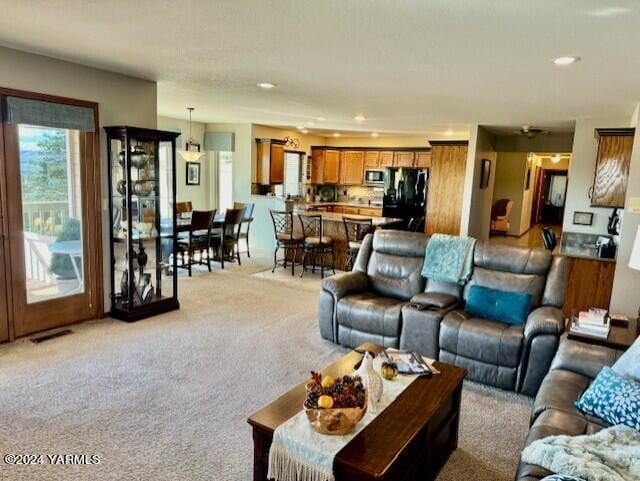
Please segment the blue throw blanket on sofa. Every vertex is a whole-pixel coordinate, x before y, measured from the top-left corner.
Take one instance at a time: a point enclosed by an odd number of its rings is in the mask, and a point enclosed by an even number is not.
[[[442,234],[433,234],[427,243],[422,273],[423,277],[438,281],[442,281],[460,284],[466,283],[469,279],[472,273],[473,265],[473,257],[476,240],[472,238],[453,236]]]

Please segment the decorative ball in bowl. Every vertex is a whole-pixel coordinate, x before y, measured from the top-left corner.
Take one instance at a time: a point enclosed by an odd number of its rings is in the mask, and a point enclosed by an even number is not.
[[[352,431],[365,414],[367,409],[367,393],[359,376],[345,376],[335,379],[330,376],[324,376],[315,372],[311,372],[311,379],[306,385],[306,397],[303,407],[307,417],[313,429],[322,434],[335,435],[344,435]]]

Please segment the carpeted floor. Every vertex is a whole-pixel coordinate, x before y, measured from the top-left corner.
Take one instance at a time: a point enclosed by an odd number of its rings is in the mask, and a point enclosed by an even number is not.
[[[272,278],[247,266],[236,272],[229,270],[180,280],[182,310],[131,324],[108,320],[94,321],[73,327],[74,334],[36,345],[26,340],[0,346],[0,452],[4,454],[99,454],[102,463],[92,466],[8,466],[0,462],[0,480],[222,480],[251,480],[252,458],[252,438],[247,416],[307,376],[308,370],[321,367],[341,356],[346,350],[319,339],[316,318],[317,289],[308,281],[304,286],[281,273]],[[459,448],[441,474],[439,480],[512,480],[525,433],[531,404],[528,399],[469,383],[465,386]]]

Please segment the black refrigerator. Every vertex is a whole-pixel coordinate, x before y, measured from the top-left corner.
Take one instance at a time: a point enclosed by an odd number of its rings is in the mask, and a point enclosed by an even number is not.
[[[426,208],[428,184],[428,170],[409,168],[386,168],[384,176],[383,216],[403,219],[402,225],[405,229],[418,230],[424,230],[424,220],[426,213]]]

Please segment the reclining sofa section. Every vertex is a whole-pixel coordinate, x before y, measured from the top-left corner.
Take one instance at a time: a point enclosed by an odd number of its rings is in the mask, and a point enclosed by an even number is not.
[[[365,238],[352,271],[323,279],[319,300],[319,322],[322,337],[348,347],[355,347],[364,342],[372,342],[386,346],[418,351],[422,355],[468,368],[470,379],[486,384],[534,396],[550,366],[564,328],[564,319],[560,310],[564,302],[568,271],[566,259],[543,250],[478,242],[475,249],[473,274],[466,286],[423,279],[421,273],[428,237],[423,234],[389,230],[380,230]],[[474,284],[497,289],[529,292],[532,297],[532,309],[524,325],[511,325],[499,321],[469,316],[463,309],[469,290]],[[422,310],[411,304],[422,304]]]

